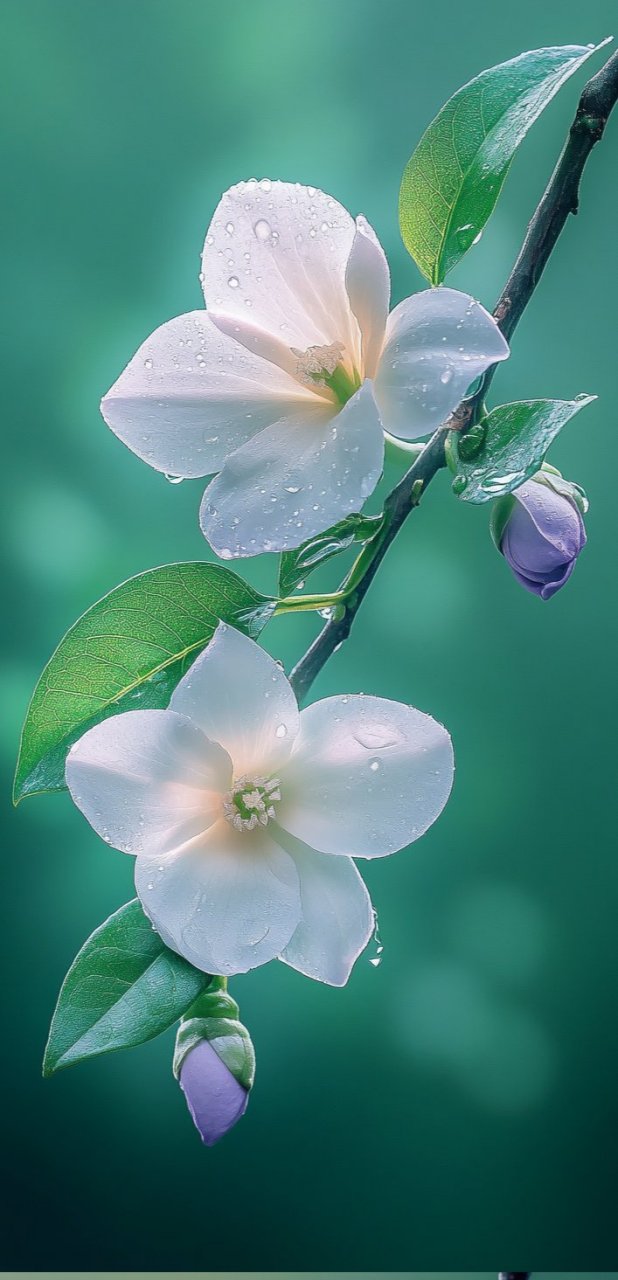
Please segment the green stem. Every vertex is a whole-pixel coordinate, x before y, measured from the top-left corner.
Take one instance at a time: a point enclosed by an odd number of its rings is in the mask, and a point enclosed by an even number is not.
[[[273,615],[275,617],[285,614],[307,611],[319,611],[332,608],[345,603],[346,593],[342,588],[337,592],[325,595],[313,594],[281,598],[275,608]]]

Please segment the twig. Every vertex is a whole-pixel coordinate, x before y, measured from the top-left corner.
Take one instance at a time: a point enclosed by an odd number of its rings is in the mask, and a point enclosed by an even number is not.
[[[585,86],[562,154],[528,227],[522,248],[494,310],[494,316],[503,334],[510,338],[535,290],[546,264],[570,213],[577,214],[581,176],[591,151],[601,137],[610,114],[618,99],[618,55],[617,51]],[[290,679],[299,701],[303,700],[311,685],[330,657],[348,636],[360,606],[389,546],[437,472],[445,466],[444,443],[449,430],[465,431],[474,423],[497,365],[487,371],[475,396],[462,402],[447,421],[437,429],[416,461],[387,497],[385,504],[385,522],[377,538],[367,545],[354,569],[355,589],[347,601],[341,617],[337,610],[292,671]]]

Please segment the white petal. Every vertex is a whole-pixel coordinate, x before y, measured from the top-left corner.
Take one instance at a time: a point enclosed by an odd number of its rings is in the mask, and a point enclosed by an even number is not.
[[[356,221],[356,232],[346,270],[346,286],[351,307],[359,324],[361,333],[362,363],[364,375],[369,378],[374,378],[383,344],[390,300],[390,274],[385,254],[373,229],[364,217],[358,217]]]
[[[207,313],[214,325],[222,332],[262,359],[278,366],[293,378],[302,401],[317,398],[318,405],[325,399],[332,403],[331,393],[327,389],[323,390],[316,384],[316,388],[310,387],[299,378],[298,373],[299,358],[284,341],[264,328],[247,322],[238,316],[214,312],[211,308]]]
[[[236,834],[227,822],[223,821],[211,829],[203,847],[160,863],[156,858],[140,857],[136,860],[135,877],[136,890],[146,912],[165,943],[202,971],[225,976],[245,972],[274,958],[287,944],[300,918],[300,898],[298,876],[293,860],[262,830]]]
[[[432,432],[459,404],[471,383],[491,365],[508,357],[509,347],[492,317],[482,306],[468,295],[449,288],[441,287],[418,293],[402,301],[391,313],[387,324],[386,339],[375,381],[375,391],[385,431],[404,439],[414,439]]]
[[[204,245],[202,268],[204,295],[209,309],[250,320],[283,340],[288,346],[305,347],[342,342],[353,355],[358,350],[358,328],[350,309],[345,286],[345,271],[356,228],[351,215],[331,197],[311,187],[266,179],[239,183],[224,194],[212,220]]]
[[[183,477],[207,476],[221,469],[227,455],[272,422],[306,403],[314,403],[316,396],[280,368],[248,350],[219,329],[202,310],[174,318],[159,328],[145,341],[102,401],[101,410],[108,427],[135,453],[156,470]]]
[[[293,857],[299,873],[302,917],[290,941],[280,957],[283,961],[311,978],[336,986],[345,985],[356,960],[370,939],[375,927],[374,915],[368,891],[351,858],[335,857],[317,852],[282,831],[282,844]]]
[[[360,857],[381,857],[400,849],[422,835],[440,814],[450,793],[453,776],[453,751],[448,731],[428,715],[403,704],[372,696],[329,697],[301,711],[301,726],[290,759],[281,774],[282,801],[276,817],[281,827],[322,852]]]
[[[201,531],[215,550],[223,559],[294,548],[350,513],[359,510],[380,479],[383,464],[384,438],[371,385],[367,381],[334,418],[324,409],[273,425],[233,454],[205,492],[200,514]]]
[[[73,799],[93,827],[109,844],[127,853],[163,856],[198,838],[221,816],[221,795],[231,785],[231,760],[223,749],[207,739],[201,729],[184,717],[165,710],[137,710],[110,717],[86,732],[70,750],[66,765],[66,780]]]
[[[170,704],[172,710],[190,718],[211,738],[223,746],[232,759],[235,779],[254,771],[258,774],[275,769],[288,758],[299,726],[299,715],[297,702],[284,671],[264,649],[234,628],[221,623],[210,642],[175,689]]]

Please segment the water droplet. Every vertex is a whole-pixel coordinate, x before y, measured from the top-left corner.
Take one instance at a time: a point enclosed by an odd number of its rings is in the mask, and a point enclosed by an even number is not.
[[[230,288],[235,289],[239,287],[239,279],[235,275],[231,275],[228,279],[227,283]]]
[[[144,361],[144,368],[147,369],[152,369],[153,365],[153,362],[151,358],[146,358]]]
[[[372,772],[378,771],[380,767],[380,761],[376,759],[369,761],[369,767]]]
[[[285,491],[290,494],[298,494],[301,490],[301,486],[285,486]]]
[[[396,726],[384,724],[378,722],[368,723],[357,728],[354,732],[354,736],[360,745],[370,750],[383,749],[396,745],[405,740],[404,735]]]
[[[230,221],[225,224],[226,225],[225,229],[228,234],[231,235],[234,233],[234,224]]]
[[[445,369],[440,376],[440,382],[446,386],[452,379],[453,375],[453,371],[450,369]]]
[[[270,224],[264,219],[259,219],[254,225],[254,233],[257,239],[263,242],[269,239],[271,232]]]
[[[263,178],[259,183],[259,186],[262,191],[268,192],[271,190],[272,184],[271,180],[267,178]]]
[[[170,474],[165,474],[165,478],[169,483],[174,484],[178,484],[183,481],[184,477]]]
[[[493,475],[482,481],[480,488],[485,492],[491,494],[500,494],[506,489],[513,488],[523,477],[525,473],[522,471],[515,471],[510,473],[506,473],[502,475]]]
[[[370,958],[369,962],[372,966],[376,968],[380,966],[382,959],[381,955],[376,957]]]
[[[455,495],[459,495],[464,492],[468,484],[467,476],[462,475],[457,475],[452,482],[452,489]]]
[[[276,737],[280,738],[284,738],[287,734],[287,727],[284,723],[280,723],[277,727],[275,731]]]

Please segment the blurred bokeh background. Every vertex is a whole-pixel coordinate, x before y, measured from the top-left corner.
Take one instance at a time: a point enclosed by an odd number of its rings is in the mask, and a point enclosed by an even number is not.
[[[202,1149],[170,1072],[173,1035],[42,1082],[39,1064],[57,989],[75,952],[93,928],[133,893],[131,860],[104,847],[64,795],[30,799],[13,813],[8,795],[19,729],[33,684],[60,636],[82,611],[121,579],[158,563],[208,556],[197,522],[201,482],[172,486],[125,450],[99,418],[98,401],[141,340],[164,319],[200,305],[197,258],[220,191],[241,177],[269,175],[318,185],[373,222],[390,257],[395,301],[423,285],[398,236],[397,197],[401,171],[426,124],[450,93],[486,66],[544,44],[598,41],[616,24],[614,0],[507,5],[407,0],[228,0],[2,0],[1,118],[4,448],[3,575],[5,661],[1,677],[0,745],[3,769],[2,1005],[2,1266],[26,1270],[386,1269],[521,1265],[573,1269],[614,1263],[618,1033],[616,1014],[616,546],[615,495],[618,118],[585,172],[580,218],[570,222],[493,388],[493,401],[598,392],[599,402],[568,426],[551,459],[589,492],[588,546],[566,590],[547,605],[521,591],[489,541],[486,512],[455,501],[443,476],[389,554],[348,643],[323,672],[314,696],[361,689],[408,701],[444,720],[454,737],[459,770],[452,801],[436,827],[409,852],[366,866],[385,950],[370,946],[344,992],[324,988],[275,963],[232,983],[258,1051],[258,1078],[247,1117],[217,1150]],[[584,76],[567,86],[524,144],[484,238],[448,280],[493,304],[565,135]],[[266,646],[290,665],[316,631],[315,618],[277,620],[265,633]],[[263,589],[274,585],[275,560],[246,563],[246,576]]]

